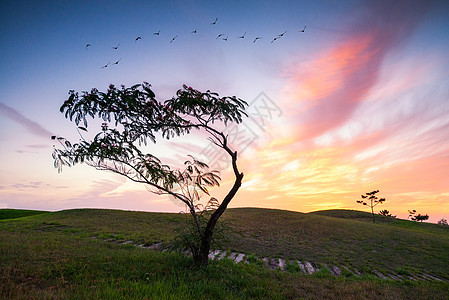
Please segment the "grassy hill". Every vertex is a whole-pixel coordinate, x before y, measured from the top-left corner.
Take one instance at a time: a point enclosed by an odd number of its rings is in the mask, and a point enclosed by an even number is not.
[[[449,282],[411,281],[396,282],[378,279],[368,274],[374,267],[380,270],[393,270],[397,273],[418,272],[428,272],[449,280],[449,227],[384,218],[375,224],[370,223],[370,215],[362,212],[337,210],[316,212],[308,214],[278,210],[247,208],[227,210],[222,221],[228,226],[229,240],[223,244],[225,248],[262,257],[279,257],[350,266],[365,272],[366,276],[334,277],[325,272],[307,276],[296,272],[268,271],[261,263],[235,264],[228,260],[214,261],[206,268],[198,270],[192,269],[191,258],[174,253],[152,251],[129,245],[100,242],[101,239],[129,240],[148,245],[158,242],[169,244],[175,236],[177,229],[185,226],[187,215],[90,209],[70,210],[0,220],[0,298],[10,299],[39,298],[100,298],[105,299],[136,298],[190,299],[271,298],[297,298],[301,297],[358,299],[369,298],[396,299],[449,299]]]
[[[449,227],[408,221],[383,217],[378,223],[372,224],[371,214],[357,211],[336,210],[311,213],[307,214],[289,211],[247,208],[241,209],[229,210],[226,219],[233,224],[233,237],[229,245],[233,249],[262,256],[284,257],[338,264],[348,264],[361,270],[369,270],[374,267],[381,271],[388,268],[402,272],[406,270],[426,270],[449,278]]]
[[[0,209],[0,220],[7,219],[19,218],[29,216],[40,214],[47,213],[46,211],[28,210],[14,209]]]

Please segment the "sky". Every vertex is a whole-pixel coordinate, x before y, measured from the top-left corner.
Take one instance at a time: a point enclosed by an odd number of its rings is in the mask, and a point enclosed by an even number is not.
[[[104,90],[111,84],[128,86],[145,81],[151,83],[159,101],[170,99],[184,83],[202,91],[212,90],[223,96],[236,96],[248,102],[249,117],[241,125],[223,128],[231,138],[231,144],[239,153],[239,167],[245,174],[243,185],[229,207],[262,207],[307,212],[325,209],[348,209],[369,210],[356,202],[362,194],[375,190],[387,200],[374,211],[385,209],[402,218],[407,218],[409,209],[429,215],[431,223],[449,217],[449,55],[449,2],[443,1],[112,1],[18,1],[3,2],[0,14],[0,141],[0,208],[53,210],[90,207],[148,211],[180,212],[184,207],[169,197],[148,192],[144,186],[132,183],[117,175],[99,171],[84,165],[65,168],[61,174],[53,167],[51,135],[77,139],[76,127],[58,111],[70,90],[83,91],[93,88]],[[192,154],[222,172],[222,187],[212,190],[212,196],[221,199],[230,187],[233,179],[228,161],[223,161],[219,149],[213,148],[204,134],[194,134],[152,144],[145,150],[160,156],[166,162],[176,167]],[[91,132],[100,131],[100,123],[90,122]]]

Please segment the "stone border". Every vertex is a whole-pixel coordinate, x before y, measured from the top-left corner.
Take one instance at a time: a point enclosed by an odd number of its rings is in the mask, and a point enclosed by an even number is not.
[[[331,265],[324,263],[319,263],[302,260],[288,260],[284,258],[279,258],[265,257],[261,258],[255,257],[256,261],[261,261],[265,267],[271,270],[277,270],[286,271],[291,266],[294,268],[299,267],[299,272],[305,275],[311,275],[325,268],[334,276],[345,276],[345,274],[359,277],[366,274],[387,280],[403,281],[406,280],[416,281],[420,280],[425,281],[440,281],[449,282],[449,280],[438,277],[438,276],[426,273],[415,273],[408,275],[400,275],[391,270],[387,272],[380,272],[379,270],[373,269],[368,273],[363,273],[353,266],[343,265]],[[112,243],[119,245],[131,245],[139,248],[164,252],[168,250],[161,242],[157,242],[151,245],[135,243],[133,240],[117,240],[113,238],[105,239],[101,239],[97,236],[93,236],[92,238],[103,242]],[[248,259],[248,255],[244,253],[234,252],[219,250],[212,250],[209,255],[209,259],[216,260],[228,259],[236,263],[250,263]],[[180,252],[185,255],[190,256],[188,249]]]

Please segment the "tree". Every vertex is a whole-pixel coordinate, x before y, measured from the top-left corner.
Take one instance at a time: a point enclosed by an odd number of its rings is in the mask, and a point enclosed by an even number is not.
[[[55,168],[60,172],[63,166],[72,166],[79,163],[85,163],[99,170],[107,170],[123,176],[135,182],[144,184],[153,193],[170,195],[185,204],[193,219],[200,243],[191,247],[196,266],[207,264],[212,238],[217,222],[240,187],[244,174],[238,170],[237,160],[238,154],[228,143],[228,136],[219,129],[231,123],[241,123],[243,117],[248,115],[244,111],[248,104],[237,97],[221,97],[217,94],[209,91],[201,92],[185,85],[177,91],[176,96],[163,102],[157,100],[150,84],[146,82],[128,88],[123,85],[119,88],[111,84],[106,92],[101,92],[94,88],[89,92],[80,93],[70,90],[68,98],[59,109],[63,114],[77,125],[80,141],[74,144],[64,137],[53,136],[52,139],[59,141],[61,148],[54,147],[53,155]],[[230,157],[234,178],[233,186],[220,202],[213,197],[202,210],[198,202],[202,195],[209,195],[208,187],[219,186],[220,178],[217,171],[209,171],[208,165],[191,156],[185,163],[185,170],[174,169],[162,163],[159,158],[149,153],[145,153],[141,150],[148,141],[156,142],[156,136],[166,139],[191,133],[193,129],[205,132],[211,142]],[[99,132],[90,141],[85,138],[89,119],[101,118],[104,122]],[[212,210],[203,225],[199,217],[203,210]],[[108,122],[113,124],[113,128],[109,128]]]
[[[410,211],[409,209],[409,214],[408,218],[411,218],[412,221],[417,221],[421,222],[429,219],[429,217],[426,213],[426,215],[416,214],[417,211],[415,210]]]
[[[396,216],[391,214],[389,211],[389,210],[384,209],[384,210],[379,211],[379,215],[380,215],[388,217],[396,218]]]
[[[376,191],[368,192],[364,195],[361,195],[362,199],[367,199],[367,201],[361,200],[356,200],[356,202],[370,207],[371,208],[373,223],[375,223],[375,220],[374,207],[378,205],[378,204],[382,204],[385,200],[385,198],[383,198],[379,199],[376,195],[379,191],[380,190],[374,190]]]
[[[444,218],[442,218],[442,219],[438,221],[438,225],[442,225],[447,226],[449,225],[447,220]]]

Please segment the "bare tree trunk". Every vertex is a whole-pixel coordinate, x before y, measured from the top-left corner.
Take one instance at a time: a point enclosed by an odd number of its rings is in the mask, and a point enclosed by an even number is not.
[[[236,176],[234,184],[232,188],[226,196],[221,204],[215,212],[211,216],[207,224],[202,236],[200,249],[199,250],[198,258],[195,262],[196,266],[207,265],[208,263],[208,257],[210,250],[211,243],[213,235],[214,229],[218,220],[224,212],[226,210],[227,206],[237,192],[241,185],[244,174],[238,172],[236,163],[237,157],[236,151],[232,156],[232,162]]]
[[[196,266],[207,265],[208,263],[208,257],[210,250],[214,229],[218,220],[224,212],[230,202],[233,198],[237,192],[241,185],[244,174],[239,172],[237,164],[237,151],[232,151],[227,144],[227,137],[223,134],[211,129],[216,135],[212,134],[218,139],[220,139],[216,136],[221,136],[222,140],[221,143],[214,143],[225,150],[231,157],[232,166],[235,177],[235,181],[233,186],[223,200],[219,207],[212,213],[206,226],[202,234],[201,239],[201,243],[197,258],[195,261]]]

